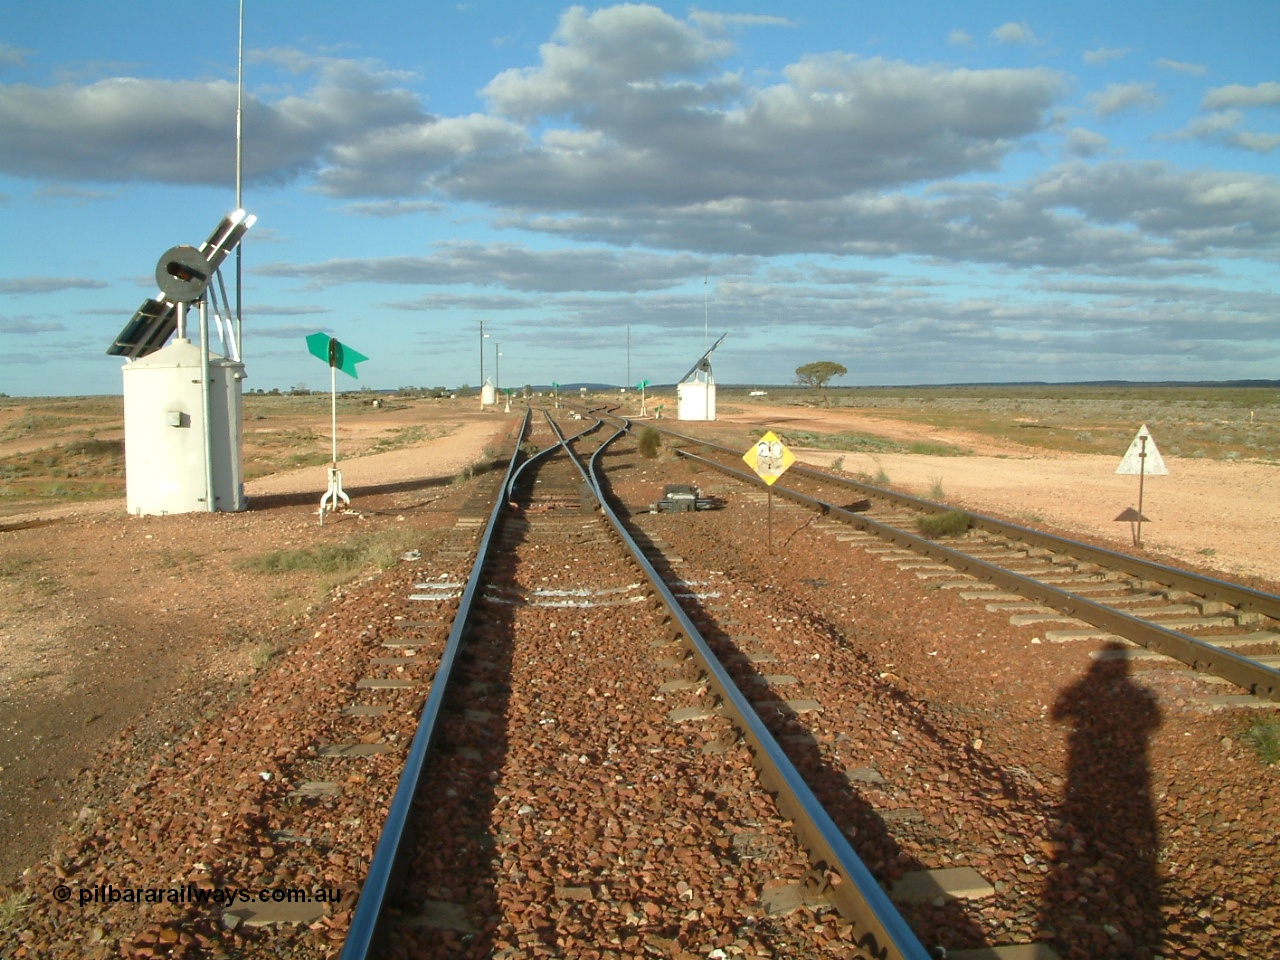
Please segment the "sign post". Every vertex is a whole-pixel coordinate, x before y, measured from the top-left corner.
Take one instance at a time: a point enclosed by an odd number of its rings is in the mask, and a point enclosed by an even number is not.
[[[772,550],[772,486],[776,481],[795,461],[795,457],[780,439],[772,431],[768,431],[744,454],[743,459],[766,484],[768,493],[767,506],[767,536],[769,549]]]
[[[646,417],[646,411],[645,388],[649,385],[650,381],[646,379],[636,384],[636,389],[640,391],[641,396],[640,417]]]
[[[1168,470],[1146,425],[1143,424],[1130,445],[1116,471],[1118,475],[1139,475],[1139,494],[1137,511],[1130,508],[1123,512],[1115,519],[1132,521],[1135,525],[1134,543],[1136,547],[1142,548],[1142,523],[1146,518],[1142,515],[1146,475],[1168,475]]]
[[[337,339],[320,332],[306,336],[309,353],[328,363],[331,373],[332,458],[328,473],[328,488],[321,501],[319,512],[321,525],[323,525],[327,502],[331,509],[337,509],[339,499],[345,505],[349,505],[351,499],[342,489],[341,472],[338,466],[336,412],[336,371],[339,369],[357,379],[356,364],[368,360],[366,356],[342,344]]]

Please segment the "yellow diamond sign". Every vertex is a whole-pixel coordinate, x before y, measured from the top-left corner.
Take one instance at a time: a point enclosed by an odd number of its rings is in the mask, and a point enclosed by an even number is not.
[[[771,486],[795,461],[795,457],[785,445],[773,432],[769,431],[752,446],[742,458],[765,483]]]

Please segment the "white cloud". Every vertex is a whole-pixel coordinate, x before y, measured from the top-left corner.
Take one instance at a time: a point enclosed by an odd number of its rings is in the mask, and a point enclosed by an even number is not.
[[[245,335],[255,340],[256,338],[301,340],[313,333],[317,332],[317,326],[288,325],[269,327],[265,327],[257,323],[246,326]],[[268,311],[255,308],[253,312],[257,315],[267,315]],[[332,333],[332,329],[326,326],[321,328],[323,332]],[[330,311],[315,311],[319,312],[332,312]]]
[[[947,39],[947,43],[954,46],[970,46],[973,42],[971,35],[963,29],[953,29],[948,34]]]
[[[1280,134],[1241,130],[1227,140],[1229,144],[1244,150],[1260,153],[1269,153],[1280,147]]]
[[[41,200],[68,201],[77,206],[83,206],[111,199],[116,196],[115,192],[83,188],[61,183],[44,183],[37,189],[36,194]]]
[[[314,264],[267,263],[252,270],[255,275],[306,279],[313,288],[353,283],[497,286],[528,292],[587,291],[635,292],[670,288],[700,274],[707,260],[686,254],[645,254],[593,248],[563,248],[546,252],[513,244],[450,243],[440,245],[433,255],[337,259]]]
[[[698,10],[692,10],[689,16],[690,21],[706,29],[722,32],[729,26],[767,26],[794,27],[794,22],[784,17],[765,15],[743,14],[729,14]]]
[[[991,32],[991,38],[1000,44],[1017,45],[1035,45],[1041,42],[1024,20],[1020,23],[1014,22],[1006,22]]]
[[[1094,167],[1071,165],[1045,175],[1034,185],[1033,196],[1049,205],[1068,204],[1098,223],[1127,223],[1173,247],[1183,256],[1204,256],[1216,252],[1275,251],[1280,240],[1280,181],[1255,174],[1207,171],[1181,172],[1157,163],[1128,164],[1112,163]]]
[[[1194,119],[1168,139],[1181,140],[1194,140],[1259,153],[1268,153],[1280,146],[1280,134],[1264,133],[1244,129],[1245,116],[1242,111],[1233,109],[1216,111]]]
[[[757,90],[713,78],[701,85],[655,77],[581,92],[578,127],[549,129],[537,144],[516,152],[483,156],[438,181],[441,188],[456,196],[539,209],[631,209],[637,205],[730,202],[739,197],[811,198],[994,169],[1008,152],[1043,129],[1061,79],[1046,70],[952,70],[835,54],[806,57],[784,69],[782,82]]]
[[[1179,138],[1212,139],[1235,131],[1243,124],[1244,114],[1238,110],[1225,110],[1215,112],[1195,119],[1189,123]]]
[[[76,277],[29,276],[17,278],[0,280],[0,294],[21,295],[55,293],[73,289],[102,289],[108,286],[106,282],[96,279]]]
[[[187,184],[229,184],[232,179],[236,84],[220,81],[177,81],[119,77],[80,86],[68,84],[45,88],[23,85],[0,86],[0,172],[25,178],[113,182],[140,180]],[[317,80],[309,90],[272,101],[250,94],[244,99],[245,181],[281,183],[316,168],[325,152],[346,141],[360,140],[376,130],[425,119],[414,96],[391,85],[396,75],[373,73],[367,65],[302,56],[290,51],[271,51],[258,57],[298,71],[312,71]]]
[[[1264,82],[1252,87],[1235,84],[1212,89],[1203,97],[1202,110],[1217,110],[1236,107],[1240,108],[1261,107],[1280,107],[1280,82]]]
[[[397,74],[370,63],[317,58],[286,50],[268,51],[262,58],[289,70],[297,87],[255,91],[246,124],[251,178],[283,182],[293,178],[347,201],[342,210],[372,217],[434,212],[459,199],[490,213],[489,226],[528,230],[569,246],[548,252],[514,245],[448,244],[425,256],[268,264],[253,271],[263,276],[300,278],[313,287],[344,283],[493,286],[526,293],[665,291],[698,276],[708,257],[817,255],[918,258],[1099,275],[1176,276],[1214,271],[1214,258],[1280,256],[1280,198],[1276,178],[1229,173],[1190,175],[1160,164],[1068,163],[1026,182],[1004,182],[1007,160],[1021,150],[1047,152],[1044,133],[1061,133],[1064,155],[1099,159],[1111,150],[1110,140],[1091,129],[1060,129],[1054,109],[1065,88],[1061,74],[1041,69],[968,70],[835,53],[802,57],[761,82],[723,71],[733,46],[705,33],[722,22],[698,15],[682,21],[652,7],[625,6],[596,11],[570,10],[534,65],[500,73],[486,89],[492,112],[432,117]],[[14,176],[222,183],[231,165],[209,143],[225,145],[234,103],[231,84],[127,79],[79,87],[0,87],[0,169]],[[1247,132],[1237,108],[1201,118],[1181,135],[1259,151],[1276,149],[1271,134]],[[1160,102],[1153,84],[1115,84],[1089,98],[1099,116]],[[1271,86],[1211,90],[1209,98],[1267,106]],[[67,145],[82,138],[91,159],[79,162]],[[189,131],[174,143],[171,127]]]
[[[698,75],[732,52],[728,42],[709,39],[693,25],[679,20],[654,7],[625,4],[588,13],[583,7],[570,7],[561,17],[553,41],[540,46],[540,67],[504,70],[482,91],[499,113],[519,119],[541,115],[579,112],[582,104],[599,101],[602,91],[622,92],[629,84],[643,84],[663,75]]]
[[[1280,254],[1280,182],[1260,175],[1200,172],[1186,175],[1161,164],[1073,163],[1052,169],[1029,183],[1003,187],[988,183],[942,184],[920,195],[901,193],[854,193],[838,199],[775,201],[742,199],[734,202],[631,209],[625,219],[604,215],[511,218],[510,225],[580,240],[768,256],[798,253],[887,257],[916,255],[946,262],[976,262],[1099,273],[1161,276],[1206,272],[1205,258],[1222,255],[1263,256]]]
[[[26,336],[54,332],[60,332],[66,330],[65,324],[55,321],[38,322],[25,318],[12,318],[0,317],[0,334]],[[6,361],[12,362],[11,356],[6,352]]]
[[[368,216],[385,219],[423,214],[435,214],[444,211],[443,205],[435,201],[404,201],[393,199],[348,204],[343,208],[348,212],[362,216]]]
[[[1110,148],[1110,142],[1106,137],[1094,131],[1082,128],[1074,128],[1066,131],[1067,145],[1067,152],[1074,156],[1087,158],[1103,154]]]
[[[1102,92],[1089,94],[1086,98],[1098,116],[1105,117],[1121,111],[1143,107],[1155,107],[1164,101],[1157,93],[1154,84],[1148,83],[1133,82],[1121,84],[1110,84]]]
[[[19,48],[0,40],[0,69],[25,66],[27,59],[34,51]]]
[[[1161,58],[1156,61],[1156,66],[1160,68],[1192,76],[1206,76],[1208,72],[1208,68],[1201,64],[1177,61],[1166,58]]]
[[[1105,63],[1124,58],[1131,52],[1130,48],[1098,48],[1087,51],[1083,54],[1083,61],[1087,64],[1093,65]]]
[[[435,177],[462,163],[488,153],[518,152],[528,141],[522,128],[504,119],[474,114],[466,117],[434,119],[371,131],[363,138],[334,146],[328,155],[328,163],[316,178],[322,190],[337,196],[417,196],[431,191]]]

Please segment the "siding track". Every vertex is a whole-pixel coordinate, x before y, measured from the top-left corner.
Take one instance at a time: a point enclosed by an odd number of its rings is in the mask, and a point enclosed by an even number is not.
[[[1005,604],[1017,623],[1047,622],[1049,640],[1116,640],[1121,646],[1109,656],[1132,657],[1125,644],[1173,659],[1242,688],[1243,694],[1219,703],[1246,707],[1252,699],[1280,702],[1280,596],[1179,569],[970,512],[971,532],[944,545],[913,531],[919,518],[948,512],[947,506],[839,477],[797,464],[772,488],[773,493],[903,550],[895,557],[905,563],[915,556],[931,561],[916,574],[991,603]],[[763,481],[742,467],[742,451],[664,430],[666,437],[679,443],[679,456],[763,489]]]

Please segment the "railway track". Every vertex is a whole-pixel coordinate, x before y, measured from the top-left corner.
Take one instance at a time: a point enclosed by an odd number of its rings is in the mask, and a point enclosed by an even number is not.
[[[601,470],[612,440],[548,438],[544,429],[522,441],[541,452],[512,470],[488,526],[496,556],[482,543],[444,654],[417,735],[433,771],[405,775],[398,792],[410,797],[403,824],[385,830],[369,877],[353,920],[343,957],[405,956],[935,956],[1054,960],[1053,938],[1076,945],[1094,938],[1093,956],[1117,955],[1096,928],[1120,939],[1154,937],[1153,829],[1144,797],[1110,826],[1090,821],[1088,845],[1075,838],[1067,855],[1043,856],[1055,777],[988,757],[970,716],[902,697],[892,673],[874,673],[810,605],[709,566],[690,576],[682,552],[663,534],[686,533],[677,519],[619,507]],[[1109,924],[1049,906],[1057,890],[1098,871],[1132,878],[1125,904]],[[1152,708],[1113,671],[1109,683],[1124,694],[1105,713],[1140,732]],[[1143,586],[1076,568],[1064,572],[1137,596]],[[890,540],[913,535],[859,512],[850,514]],[[987,601],[987,611],[1006,612],[993,590],[966,590],[953,578],[943,584]],[[590,475],[563,453],[575,446],[594,450]],[[880,555],[911,567],[905,553]],[[918,577],[956,572],[915,568]]]
[[[1118,645],[1103,655],[1120,659],[1168,657],[1239,687],[1244,692],[1217,696],[1212,705],[1242,707],[1280,700],[1280,596],[966,511],[969,532],[944,543],[918,533],[920,519],[949,512],[948,506],[869,485],[797,464],[772,489],[772,493],[822,514],[826,530],[879,551],[881,557],[962,596],[1008,613],[1013,624],[1044,624],[1050,642],[1111,641]],[[663,429],[680,456],[763,490],[765,483],[743,467],[740,451]]]
[[[923,958],[928,956],[637,544],[628,551],[626,527],[599,498],[598,480],[564,452],[575,445],[536,431],[525,438],[543,452],[513,472],[461,597],[452,632],[342,955],[349,958],[377,955],[453,956],[626,955],[690,950],[702,956],[729,946],[763,955]],[[402,870],[406,877],[394,902],[388,877]],[[414,798],[411,812],[401,817],[400,795]]]
[[[762,491],[714,476],[703,456],[645,460],[633,439],[575,420],[568,446],[595,463],[584,479],[549,426],[533,418],[508,468],[455,487],[399,566],[337,593],[299,639],[227,714],[182,741],[121,799],[109,835],[93,827],[54,864],[72,886],[182,878],[221,889],[328,888],[324,900],[128,912],[57,906],[37,886],[25,956],[330,956],[673,957],[946,956],[952,960],[1267,956],[1280,912],[1274,868],[1276,786],[1225,714],[1193,712],[1205,681],[1159,660],[1089,660],[1089,644],[1049,643],[1045,619],[1014,625],[992,590],[798,503],[784,503],[776,547],[764,541]],[[693,514],[650,514],[646,507],[673,481],[709,484],[719,509]],[[893,508],[850,511],[864,521]]]

